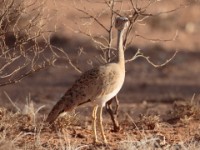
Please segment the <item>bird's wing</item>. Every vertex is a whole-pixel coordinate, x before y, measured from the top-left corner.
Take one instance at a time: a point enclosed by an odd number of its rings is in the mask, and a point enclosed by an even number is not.
[[[102,95],[105,95],[112,92],[114,90],[118,83],[118,78],[120,78],[120,72],[118,68],[116,70],[116,67],[111,67],[110,64],[109,65],[101,66],[97,68],[92,69],[86,72],[75,82],[71,88],[67,93],[72,93],[78,98],[74,98],[74,100],[76,100],[78,104],[83,103],[89,100],[92,101],[96,98]]]
[[[114,69],[108,69],[113,67],[104,66],[100,66],[100,67],[92,69],[86,72],[77,80],[75,82],[72,86],[57,103],[53,108],[49,114],[46,121],[52,123],[59,115],[61,113],[64,111],[68,111],[76,107],[77,106],[87,102],[95,100],[95,99],[103,94],[106,94],[112,92],[113,88],[115,87],[116,81],[116,77],[118,76],[118,72]]]

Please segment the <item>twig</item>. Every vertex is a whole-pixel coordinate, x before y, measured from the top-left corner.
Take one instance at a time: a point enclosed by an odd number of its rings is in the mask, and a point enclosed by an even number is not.
[[[131,59],[127,60],[126,59],[126,63],[133,61],[138,58],[140,58],[140,57],[145,59],[145,61],[146,59],[148,63],[152,65],[152,66],[156,68],[165,66],[167,64],[172,60],[173,60],[176,55],[178,52],[179,51],[175,51],[175,53],[168,59],[163,63],[161,64],[156,64],[151,61],[149,56],[144,56],[140,49],[136,52],[136,53]]]
[[[4,93],[5,95],[14,107],[15,108],[16,108],[19,113],[21,111],[19,107],[15,104],[7,93],[7,92],[4,91]]]
[[[109,30],[98,20],[99,19],[94,16],[83,10],[76,7],[75,8],[75,9],[85,14],[96,21],[105,31],[109,32]]]
[[[134,35],[137,37],[139,37],[149,41],[158,42],[168,42],[175,41],[178,35],[178,30],[177,30],[173,37],[169,39],[162,39],[156,38],[156,39],[144,37],[144,36],[137,34]]]
[[[36,69],[32,70],[30,70],[27,72],[23,74],[18,77],[15,78],[11,80],[5,81],[7,82],[0,83],[0,87],[3,86],[4,86],[17,83],[19,82],[24,78],[32,74],[40,71],[47,68],[48,67],[52,66],[51,65],[47,65],[45,66],[40,66]]]

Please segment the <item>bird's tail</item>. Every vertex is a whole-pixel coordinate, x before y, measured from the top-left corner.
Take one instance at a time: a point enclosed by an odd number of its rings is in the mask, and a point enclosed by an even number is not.
[[[75,105],[72,100],[68,99],[65,94],[56,104],[52,109],[50,113],[49,113],[47,118],[46,121],[47,122],[51,124],[53,123],[62,112],[71,110],[72,109],[76,106]]]

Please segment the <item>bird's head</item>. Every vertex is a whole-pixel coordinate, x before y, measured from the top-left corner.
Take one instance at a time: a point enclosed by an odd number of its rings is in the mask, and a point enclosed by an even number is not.
[[[122,30],[128,27],[128,23],[129,21],[127,17],[116,17],[115,22],[115,28],[118,30]]]

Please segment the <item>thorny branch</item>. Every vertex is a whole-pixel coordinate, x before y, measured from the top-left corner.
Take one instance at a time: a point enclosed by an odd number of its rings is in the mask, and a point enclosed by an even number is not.
[[[147,12],[147,8],[148,8],[155,4],[158,1],[148,1],[148,3],[142,7],[138,6],[138,1],[129,0],[130,4],[132,8],[128,10],[126,10],[122,9],[122,3],[124,2],[112,0],[106,0],[104,1],[105,7],[100,16],[99,14],[97,18],[95,15],[91,15],[89,10],[83,6],[83,10],[82,8],[78,8],[78,5],[74,6],[76,10],[77,10],[90,18],[94,19],[94,21],[98,24],[107,32],[108,36],[102,36],[102,35],[97,38],[91,33],[89,29],[87,30],[89,31],[84,31],[80,26],[78,31],[71,28],[70,29],[76,33],[80,33],[89,37],[94,43],[98,45],[102,52],[102,55],[100,55],[100,58],[106,62],[108,62],[113,59],[111,58],[116,55],[112,55],[111,57],[112,51],[117,49],[113,47],[114,40],[113,33],[113,21],[116,15],[117,16],[124,16],[123,12],[127,12],[125,14],[129,19],[129,23],[130,21],[124,40],[124,49],[132,43],[134,37],[139,37],[150,41],[157,42],[168,42],[176,40],[176,39],[178,35],[178,31],[177,31],[172,39],[165,39],[153,38],[155,39],[144,37],[146,36],[141,35],[136,32],[133,32],[133,28],[135,24],[140,22],[144,22],[147,18],[163,14],[170,13],[171,13],[180,9],[186,7],[186,5],[181,5],[178,7],[174,9],[168,11],[162,12],[160,12],[153,14]],[[109,27],[105,27],[100,20],[102,14],[106,13],[110,15],[110,22]],[[146,59],[148,63],[152,64],[154,66],[160,66],[155,64],[148,59]],[[125,62],[129,62],[134,60],[139,57],[136,56],[131,59],[130,59]],[[117,3],[121,3],[120,10],[116,10],[120,8],[119,7]],[[161,65],[161,66],[165,65],[170,61],[165,61],[167,62]],[[143,55],[140,49],[140,58]],[[145,55],[144,58],[148,58]],[[105,42],[102,42],[102,38],[103,40]]]
[[[133,61],[138,58],[145,58],[143,59],[147,60],[148,63],[152,65],[152,66],[156,68],[165,66],[167,64],[172,60],[173,60],[176,55],[178,52],[179,51],[175,51],[175,53],[168,59],[163,63],[158,65],[159,64],[156,64],[151,61],[149,56],[145,56],[141,51],[140,49],[139,49],[134,56],[130,59],[126,60],[126,63]]]
[[[98,23],[105,31],[109,32],[109,30],[100,22],[98,18],[92,15],[86,11],[82,9],[77,8],[76,6],[75,9],[83,13],[84,14],[85,14],[89,17],[93,19],[94,19],[94,21]]]
[[[0,14],[0,87],[3,86],[20,82],[24,78],[30,75],[55,65],[56,60],[61,58],[67,60],[66,63],[72,66],[75,70],[80,71],[72,62],[70,58],[67,53],[63,50],[51,45],[49,38],[45,38],[50,34],[56,32],[52,30],[45,30],[47,23],[55,16],[45,15],[45,11],[47,10],[46,5],[46,0],[39,1],[37,0],[21,0],[17,1],[11,0],[3,0],[0,4],[1,9]]]
[[[108,35],[109,35],[108,40],[107,53],[105,57],[106,61],[109,62],[111,61],[111,52],[112,48],[113,36],[112,31],[113,33],[113,26],[114,14],[115,16],[113,9],[114,11],[115,1],[113,0],[111,0],[110,3],[106,3],[108,7],[109,5],[110,11],[110,25]]]
[[[134,35],[142,38],[146,40],[148,40],[154,42],[168,42],[175,41],[178,35],[178,31],[176,31],[175,36],[174,34],[173,38],[169,39],[157,39],[159,38],[156,39],[148,38],[138,34],[136,34]]]
[[[18,77],[13,78],[15,79],[10,79],[5,82],[1,83],[0,82],[0,87],[3,86],[11,84],[14,84],[19,82],[24,78],[34,73],[36,73],[42,70],[46,69],[51,66],[53,66],[55,59],[53,62],[48,64],[44,63],[42,63],[44,64],[36,67],[38,68],[32,67],[32,69],[28,71],[27,72],[22,74]],[[22,69],[24,67],[20,67],[18,68],[15,70],[14,70],[12,74],[9,75],[12,75],[16,72]]]

